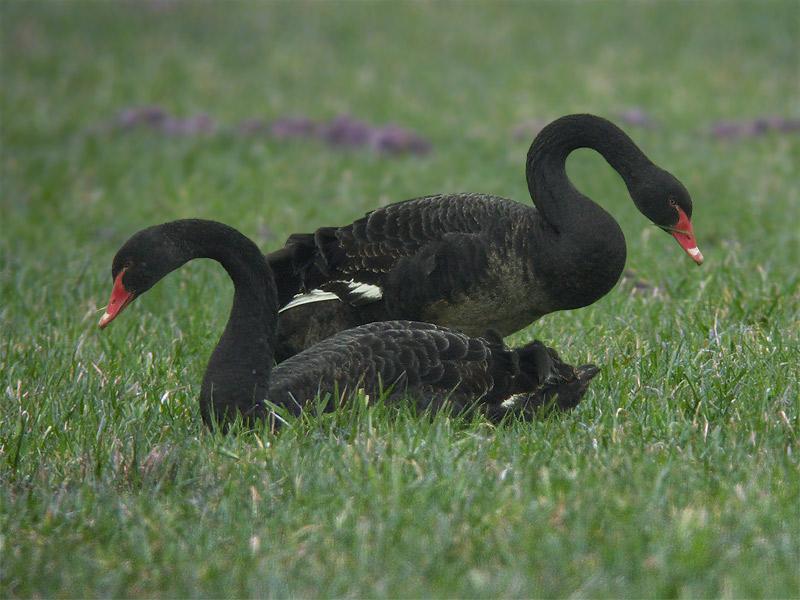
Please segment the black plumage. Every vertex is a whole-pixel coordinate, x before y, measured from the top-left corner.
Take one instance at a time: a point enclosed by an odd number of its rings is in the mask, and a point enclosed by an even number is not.
[[[583,307],[597,301],[615,285],[625,265],[626,247],[622,231],[612,216],[573,187],[565,172],[566,158],[574,148],[591,147],[601,153],[623,178],[638,209],[656,224],[670,231],[699,264],[702,260],[691,230],[692,203],[689,194],[678,180],[652,163],[625,133],[608,121],[589,115],[572,115],[549,124],[535,139],[528,154],[527,179],[536,208],[484,193],[427,196],[386,206],[342,227],[324,227],[311,234],[293,234],[282,249],[266,256],[273,268],[284,274],[279,283],[280,327],[277,356],[283,359],[346,327],[378,320],[409,319],[440,324],[476,336],[491,328],[505,337],[552,311]]]
[[[507,349],[499,336],[473,337],[427,323],[398,320],[372,323],[342,331],[273,368],[273,348],[275,343],[278,301],[272,270],[254,243],[233,228],[212,221],[181,220],[145,229],[132,236],[116,254],[111,268],[114,285],[109,306],[100,323],[103,328],[131,302],[168,273],[195,258],[211,258],[221,263],[234,282],[234,298],[229,320],[206,368],[199,401],[204,422],[210,425],[218,421],[226,425],[239,415],[249,422],[267,419],[271,415],[266,399],[297,414],[314,398],[336,392],[344,396],[360,389],[374,397],[385,392],[388,399],[409,398],[421,408],[435,410],[448,406],[456,413],[477,407],[495,421],[512,410],[529,417],[538,406],[549,403],[564,409],[576,405],[597,369],[590,364],[577,370],[562,362],[555,352],[536,341],[517,350]]]

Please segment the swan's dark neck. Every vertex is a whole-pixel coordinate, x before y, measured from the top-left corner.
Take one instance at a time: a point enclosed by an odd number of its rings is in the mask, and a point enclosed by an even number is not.
[[[526,172],[528,186],[535,205],[545,220],[559,233],[570,233],[586,223],[601,221],[594,226],[598,229],[610,219],[614,219],[572,185],[566,174],[566,159],[572,151],[579,148],[590,148],[598,151],[621,176],[630,190],[641,172],[652,163],[626,134],[611,122],[592,115],[571,115],[557,120],[548,125],[537,135],[528,153]]]
[[[194,258],[208,258],[218,261],[226,270],[233,282],[235,290],[232,307],[227,325],[209,361],[203,381],[200,398],[202,419],[210,426],[214,419],[221,423],[231,420],[240,414],[247,419],[263,418],[263,401],[266,397],[272,367],[277,321],[277,294],[273,275],[262,254],[255,244],[234,229],[219,223],[204,221],[176,221],[177,230],[175,238],[187,260]]]
[[[626,246],[621,228],[613,217],[572,185],[566,174],[566,159],[573,150],[584,147],[596,149],[621,176],[631,192],[637,181],[645,177],[651,162],[622,130],[607,120],[590,115],[572,115],[557,120],[545,127],[536,137],[528,154],[526,172],[529,190],[543,222],[546,241],[539,250],[538,265],[539,275],[546,281],[556,300],[553,308],[570,309],[589,305],[607,293],[618,281],[625,264]]]

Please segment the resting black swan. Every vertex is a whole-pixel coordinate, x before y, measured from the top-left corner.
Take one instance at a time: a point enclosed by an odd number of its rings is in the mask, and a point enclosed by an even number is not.
[[[652,222],[672,234],[698,265],[703,262],[691,225],[692,203],[688,191],[674,176],[653,164],[624,132],[609,121],[592,115],[570,115],[552,122],[537,135],[529,151],[526,168],[528,186],[536,208],[495,196],[476,194],[435,195],[384,206],[347,226],[319,228],[314,234],[292,234],[284,248],[266,256],[279,277],[280,322],[279,359],[291,355],[340,330],[367,322],[399,318],[427,321],[477,336],[490,327],[505,337],[550,312],[587,306],[602,297],[618,282],[626,260],[624,235],[614,218],[573,186],[566,175],[565,162],[572,150],[583,147],[596,149],[623,178],[637,208]]]
[[[113,288],[108,306],[98,325],[106,327],[129,303],[175,269],[195,258],[209,258],[220,262],[234,282],[235,293],[228,323],[209,361],[202,384],[200,400],[202,418],[209,427],[216,421],[226,425],[239,414],[248,423],[264,419],[269,415],[265,398],[297,415],[307,401],[324,392],[350,392],[359,387],[375,397],[383,385],[392,390],[393,396],[403,395],[415,399],[420,407],[435,410],[448,403],[456,413],[480,404],[491,419],[498,420],[510,409],[526,415],[533,409],[553,399],[561,409],[576,406],[597,369],[589,364],[576,370],[560,361],[557,354],[537,341],[515,351],[505,347],[500,339],[474,338],[427,323],[396,321],[373,323],[342,332],[272,368],[277,319],[277,293],[272,271],[256,245],[235,229],[213,221],[180,220],[140,230],[123,245],[114,258],[112,268]]]

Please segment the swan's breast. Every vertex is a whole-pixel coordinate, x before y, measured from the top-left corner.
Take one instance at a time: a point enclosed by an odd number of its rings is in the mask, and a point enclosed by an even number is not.
[[[493,329],[505,337],[523,328],[553,310],[550,295],[541,283],[530,271],[525,257],[501,252],[490,253],[486,274],[482,281],[449,300],[439,300],[424,308],[421,316],[422,320],[432,322],[461,331],[469,335],[480,336],[486,333],[486,329]]]

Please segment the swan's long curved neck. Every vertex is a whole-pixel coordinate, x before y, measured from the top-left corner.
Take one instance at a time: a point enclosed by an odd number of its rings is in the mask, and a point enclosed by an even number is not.
[[[630,191],[635,183],[638,174],[651,163],[629,136],[610,121],[591,115],[571,115],[557,120],[545,127],[536,137],[528,153],[526,171],[528,186],[535,205],[546,221],[559,233],[566,233],[579,228],[582,223],[594,222],[597,229],[596,219],[604,220],[611,217],[572,185],[566,173],[566,159],[572,151],[579,148],[590,148],[598,151],[621,176]]]
[[[201,226],[187,229],[180,238],[185,245],[183,250],[190,258],[208,258],[218,261],[225,269],[233,282],[235,290],[231,312],[224,331],[210,358],[202,384],[200,399],[202,419],[208,425],[227,422],[239,415],[249,420],[263,418],[264,414],[263,401],[266,397],[271,373],[277,324],[277,293],[273,275],[262,254],[255,244],[234,229],[217,223],[202,222]]]

